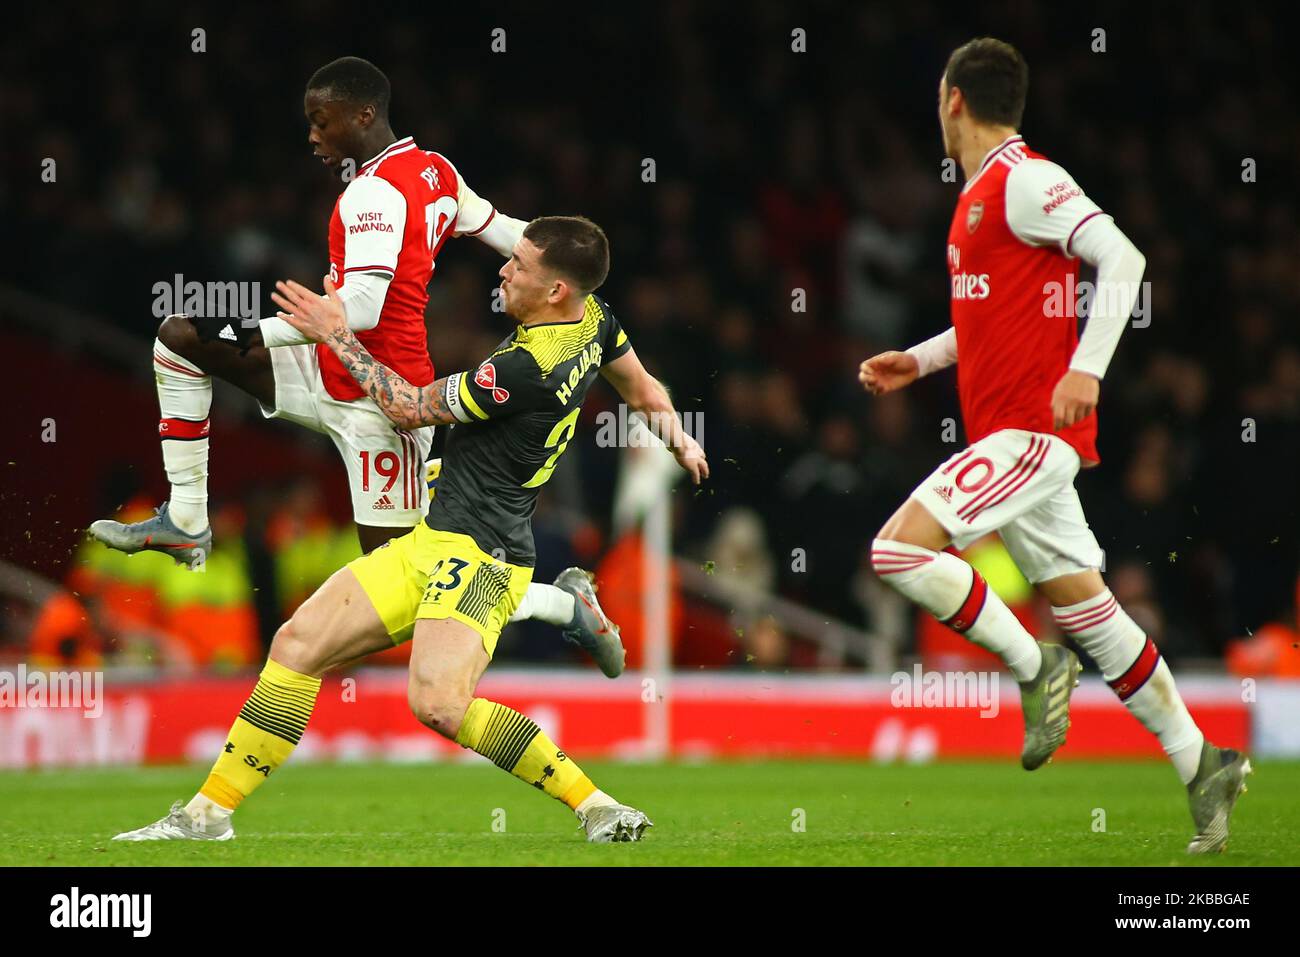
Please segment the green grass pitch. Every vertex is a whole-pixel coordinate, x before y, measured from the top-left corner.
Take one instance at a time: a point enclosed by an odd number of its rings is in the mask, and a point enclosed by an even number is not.
[[[660,765],[586,765],[594,781],[622,800],[646,810],[656,825],[640,845],[587,845],[569,811],[488,764],[394,765],[288,765],[263,786],[236,816],[237,839],[228,843],[113,844],[111,835],[161,817],[174,799],[190,797],[207,771],[200,767],[0,773],[0,865],[1198,865],[1297,865],[1300,856],[1300,763],[1259,762],[1235,813],[1229,851],[1212,859],[1190,858],[1183,851],[1192,831],[1183,790],[1168,765],[1156,762],[1064,762],[1027,774],[1012,762],[888,766],[869,763],[791,761]]]

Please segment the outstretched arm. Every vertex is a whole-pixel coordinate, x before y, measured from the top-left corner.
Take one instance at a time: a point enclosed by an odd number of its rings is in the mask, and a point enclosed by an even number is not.
[[[524,221],[512,218],[493,209],[484,225],[475,230],[461,234],[475,237],[496,251],[505,258],[510,258],[514,247],[528,224]]]
[[[528,224],[524,221],[507,216],[473,191],[458,172],[459,182],[459,213],[455,235],[475,237],[498,252],[503,257],[509,259],[516,244]]]
[[[446,377],[425,386],[415,386],[374,358],[359,341],[349,327],[343,304],[332,281],[324,277],[326,296],[321,296],[294,281],[278,281],[272,299],[281,309],[278,316],[310,340],[325,343],[390,420],[401,429],[455,422],[445,400]]]
[[[601,374],[617,391],[631,409],[644,416],[651,431],[662,440],[682,468],[691,474],[693,482],[697,485],[710,474],[707,459],[700,444],[683,429],[666,389],[643,366],[633,350],[629,348],[627,352],[601,367]]]

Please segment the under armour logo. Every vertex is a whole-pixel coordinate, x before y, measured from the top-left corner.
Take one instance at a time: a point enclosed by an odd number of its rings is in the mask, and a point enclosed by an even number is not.
[[[547,779],[554,776],[556,772],[553,766],[547,764],[542,772],[541,776],[537,781],[533,782],[533,786],[538,789],[545,790],[545,783]]]

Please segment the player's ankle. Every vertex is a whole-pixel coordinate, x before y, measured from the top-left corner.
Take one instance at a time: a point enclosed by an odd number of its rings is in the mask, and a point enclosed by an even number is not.
[[[228,820],[233,815],[233,810],[217,803],[201,793],[197,793],[186,806],[185,810],[196,823],[201,823],[205,828],[215,824],[220,824]]]
[[[168,517],[175,526],[185,534],[198,535],[209,528],[209,521],[207,513],[206,502],[200,503],[188,502],[173,494],[168,506]]]
[[[533,617],[562,628],[573,627],[577,619],[576,601],[573,595],[553,585],[542,583],[532,583],[528,590],[533,600]]]
[[[1042,651],[1044,643],[1035,639],[1033,648],[1027,648],[1023,656],[1015,660],[1008,660],[1004,662],[1016,678],[1018,683],[1023,685],[1032,683],[1040,676],[1044,662]]]
[[[615,806],[620,803],[598,788],[576,806],[574,810],[578,817],[582,819],[592,808],[603,806]]]

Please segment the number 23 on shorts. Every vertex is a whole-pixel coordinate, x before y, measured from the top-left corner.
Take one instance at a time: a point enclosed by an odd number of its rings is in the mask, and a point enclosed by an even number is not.
[[[430,573],[428,585],[425,594],[425,601],[441,602],[442,596],[441,592],[455,591],[463,584],[462,571],[469,566],[470,562],[458,558],[450,557],[445,559],[440,559]]]

